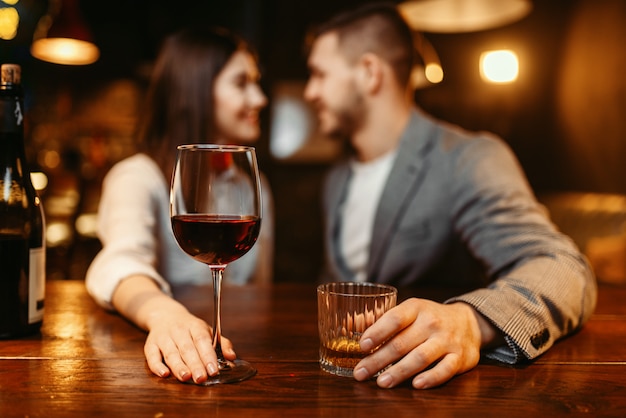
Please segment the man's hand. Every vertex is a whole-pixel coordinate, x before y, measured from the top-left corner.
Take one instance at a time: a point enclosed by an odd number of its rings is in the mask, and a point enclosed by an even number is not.
[[[461,302],[446,305],[423,299],[411,298],[392,309],[363,333],[360,343],[362,351],[369,351],[382,344],[378,350],[358,363],[354,371],[354,378],[360,381],[368,379],[391,364],[393,364],[376,378],[378,386],[385,388],[391,388],[412,377],[412,386],[417,389],[431,388],[443,384],[454,376],[465,372],[475,367],[480,359],[480,349],[500,337],[495,328],[469,305]]]

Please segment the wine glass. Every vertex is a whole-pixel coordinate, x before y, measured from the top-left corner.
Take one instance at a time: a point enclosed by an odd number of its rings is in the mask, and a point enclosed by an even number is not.
[[[179,145],[172,177],[170,195],[170,213],[173,232],[180,247],[194,259],[209,266],[213,281],[214,303],[212,344],[218,358],[219,374],[208,379],[203,385],[240,382],[256,374],[256,369],[249,363],[240,359],[229,361],[224,358],[221,347],[221,287],[224,270],[228,264],[248,252],[257,240],[261,222],[261,200],[258,168],[255,149],[247,146],[203,144]]]

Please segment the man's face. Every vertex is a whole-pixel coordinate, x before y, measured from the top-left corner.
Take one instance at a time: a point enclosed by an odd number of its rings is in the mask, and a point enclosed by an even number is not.
[[[304,92],[304,98],[315,106],[318,115],[320,131],[326,135],[344,138],[351,137],[361,124],[363,109],[363,97],[358,89],[355,79],[356,71],[355,65],[349,63],[339,49],[338,38],[335,33],[331,32],[319,37],[314,43],[308,61],[310,76]]]

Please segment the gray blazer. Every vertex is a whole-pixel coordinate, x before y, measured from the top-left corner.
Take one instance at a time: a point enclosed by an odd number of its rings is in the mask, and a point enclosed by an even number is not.
[[[486,133],[470,133],[432,118],[416,108],[401,139],[398,152],[375,215],[368,268],[368,281],[389,283],[401,287],[424,285],[470,287],[474,290],[447,301],[463,301],[472,305],[505,334],[508,344],[484,354],[508,364],[535,358],[552,346],[556,340],[579,328],[592,314],[596,301],[596,285],[594,276],[584,257],[569,238],[560,233],[550,221],[544,208],[537,201],[514,154],[502,140]],[[324,281],[349,281],[353,278],[341,261],[338,236],[341,206],[350,178],[349,164],[345,160],[330,171],[325,181],[322,201],[324,214],[325,262]]]

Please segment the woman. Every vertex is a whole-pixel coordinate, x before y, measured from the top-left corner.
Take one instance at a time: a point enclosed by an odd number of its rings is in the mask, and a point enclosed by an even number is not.
[[[204,142],[228,144],[251,144],[260,137],[259,112],[268,103],[258,84],[259,74],[254,55],[242,40],[224,30],[202,29],[187,29],[172,35],[166,39],[156,63],[148,92],[145,114],[139,129],[141,152],[116,164],[105,177],[99,209],[98,230],[103,247],[92,263],[87,273],[86,283],[88,291],[100,305],[120,313],[148,333],[144,350],[150,371],[163,378],[172,374],[181,381],[202,382],[218,373],[217,359],[212,346],[212,331],[205,321],[194,316],[171,296],[170,284],[207,282],[210,277],[208,267],[192,259],[179,248],[171,230],[169,214],[169,183],[178,144]],[[270,281],[273,253],[273,209],[267,181],[262,177],[263,217],[259,239],[251,251],[230,265],[226,271],[225,284]],[[222,347],[226,358],[231,360],[236,357],[229,340],[224,339]]]

